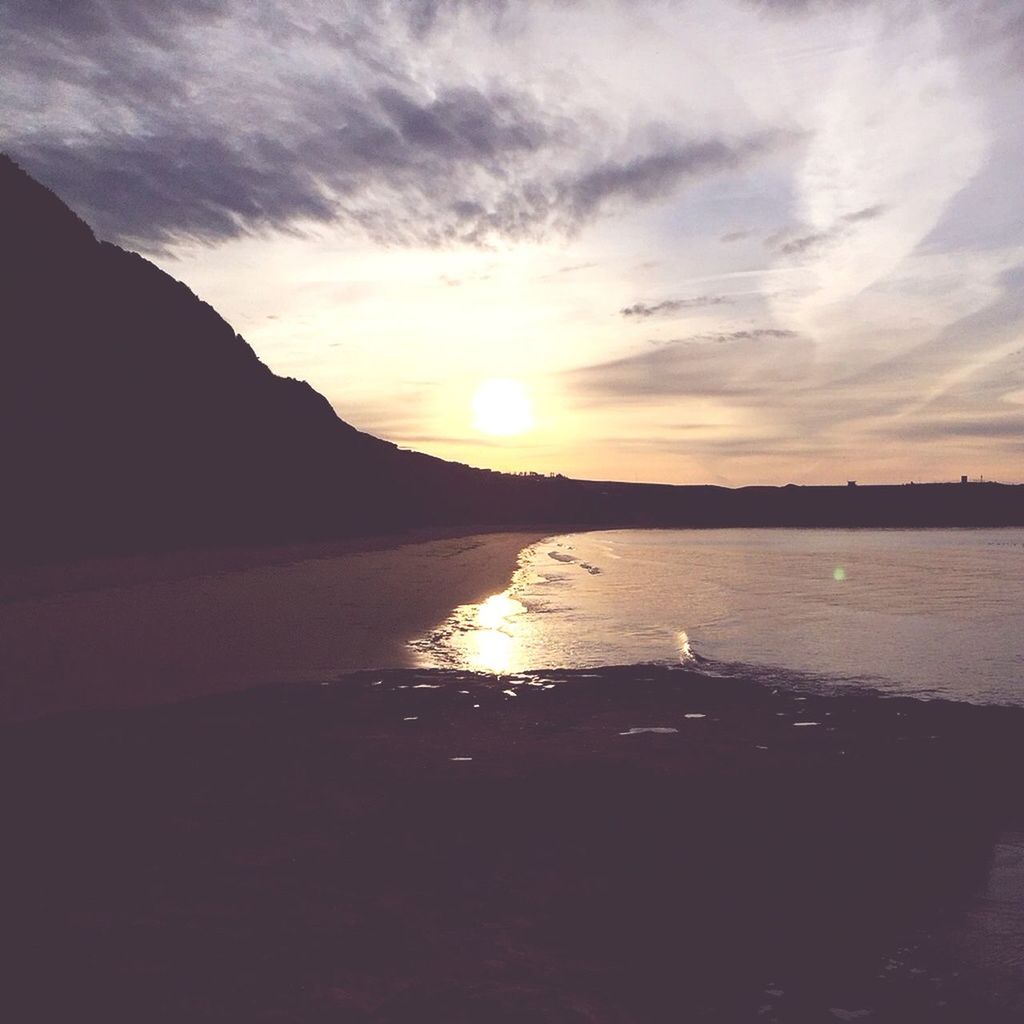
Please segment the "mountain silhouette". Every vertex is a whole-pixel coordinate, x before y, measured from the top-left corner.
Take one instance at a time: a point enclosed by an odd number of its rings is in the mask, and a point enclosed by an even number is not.
[[[0,154],[0,263],[4,268],[0,392],[0,458],[4,487],[2,548],[8,556],[75,553],[181,544],[301,539],[435,523],[496,522],[538,517],[536,489],[520,478],[481,471],[404,450],[349,426],[308,383],[274,375],[220,315],[183,285],[140,256],[101,240],[56,196]]]
[[[0,560],[30,560],[197,544],[284,542],[433,525],[841,526],[1024,525],[1024,486],[946,484],[891,487],[723,487],[628,484],[504,474],[475,469],[399,448],[347,425],[308,383],[274,375],[226,321],[182,284],[140,256],[100,240],[60,199],[0,154],[0,265],[4,290],[0,314],[0,471]]]

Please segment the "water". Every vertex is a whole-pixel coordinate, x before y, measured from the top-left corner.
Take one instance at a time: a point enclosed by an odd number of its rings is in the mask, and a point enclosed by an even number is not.
[[[1024,704],[1024,531],[1016,529],[934,530],[749,530],[609,530],[550,538],[525,550],[510,588],[480,604],[459,607],[434,633],[413,644],[423,666],[465,668],[502,674],[550,668],[581,668],[638,663],[687,664],[702,671],[818,685],[853,685],[985,703]]]

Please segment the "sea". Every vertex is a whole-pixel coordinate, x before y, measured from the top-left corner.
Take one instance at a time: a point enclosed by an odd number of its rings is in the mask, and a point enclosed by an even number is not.
[[[713,675],[748,677],[768,683],[831,690],[855,688],[990,704],[1024,705],[1024,529],[826,529],[612,530],[552,536],[523,550],[509,587],[479,603],[459,606],[436,630],[412,643],[420,667],[471,670],[503,675],[529,671],[637,664],[681,665]]]

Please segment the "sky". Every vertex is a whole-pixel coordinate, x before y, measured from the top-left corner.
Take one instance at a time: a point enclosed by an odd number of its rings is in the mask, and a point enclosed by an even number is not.
[[[978,477],[1024,482],[1024,10],[1018,0],[376,0],[354,2],[198,0],[0,0],[0,146],[109,239],[144,254],[219,310],[276,373],[308,380],[348,422],[401,445],[474,465],[594,478],[726,485],[922,481]]]

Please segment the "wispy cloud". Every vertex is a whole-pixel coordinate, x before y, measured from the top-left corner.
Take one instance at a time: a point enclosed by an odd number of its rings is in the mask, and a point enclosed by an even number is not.
[[[875,204],[869,207],[839,216],[836,221],[823,230],[804,234],[795,234],[791,232],[781,232],[769,237],[765,244],[784,255],[799,254],[832,243],[842,243],[850,234],[851,226],[880,217],[886,212],[886,206],[882,204]]]
[[[784,131],[691,133],[658,123],[622,125],[571,93],[539,95],[535,82],[509,84],[487,74],[455,76],[443,54],[445,34],[463,32],[467,47],[476,36],[518,31],[507,4],[425,0],[402,4],[382,1],[333,9],[309,2],[273,9],[224,0],[181,6],[162,0],[84,0],[55,14],[50,5],[7,1],[11,16],[0,52],[7,73],[0,143],[36,176],[68,198],[104,235],[154,250],[184,239],[215,241],[269,229],[293,229],[312,222],[349,224],[381,243],[434,246],[571,236],[597,217],[664,199],[689,183],[748,165],[788,143]]]
[[[716,396],[744,400],[756,400],[783,384],[797,386],[812,352],[810,342],[791,331],[767,327],[695,335],[670,341],[639,353],[582,367],[568,372],[565,377],[573,391],[590,401],[629,400],[676,396]],[[785,343],[785,350],[771,343]]]
[[[778,319],[814,333],[834,304],[850,299],[890,273],[936,225],[953,198],[981,168],[989,141],[982,110],[963,86],[955,57],[948,51],[941,21],[927,11],[914,21],[900,23],[898,32],[885,12],[869,6],[850,21],[862,43],[851,47],[836,64],[831,83],[820,96],[804,162],[797,179],[800,216],[807,228],[801,235],[779,241],[779,255],[800,257],[806,270],[801,283],[775,301],[774,310]]]
[[[730,303],[731,299],[721,295],[703,295],[690,298],[664,300],[652,304],[637,302],[620,310],[621,315],[628,319],[644,320],[654,317],[670,317],[675,314],[690,309],[723,305]]]

